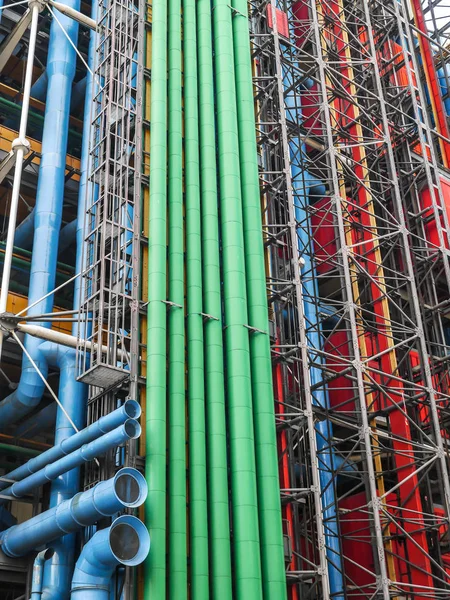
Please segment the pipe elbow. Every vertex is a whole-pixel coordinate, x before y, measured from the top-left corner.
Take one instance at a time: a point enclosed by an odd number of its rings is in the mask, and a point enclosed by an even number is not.
[[[75,567],[72,583],[71,600],[106,600],[109,596],[110,581],[115,569],[118,565],[135,566],[143,562],[149,553],[150,547],[150,537],[146,527],[138,518],[128,515],[123,515],[116,519],[109,528],[98,531],[84,547]]]

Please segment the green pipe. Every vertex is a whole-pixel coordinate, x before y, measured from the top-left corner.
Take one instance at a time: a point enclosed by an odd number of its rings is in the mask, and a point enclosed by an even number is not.
[[[154,0],[152,6],[152,74],[151,97],[151,137],[150,144],[151,156],[150,175],[148,272],[147,354],[146,401],[145,471],[149,490],[145,505],[145,522],[152,538],[152,548],[144,565],[144,600],[162,599],[166,598],[166,419],[166,389],[167,385],[166,364],[166,308],[167,292],[166,288],[167,204],[167,64],[167,13],[166,0]]]
[[[233,21],[234,53],[238,115],[239,141],[245,253],[245,262],[247,277],[247,294],[249,325],[256,330],[250,336],[250,349],[255,437],[255,454],[256,458],[261,546],[261,560],[264,598],[282,600],[286,598],[286,586],[278,464],[278,460],[270,347],[265,268],[258,169],[252,72],[249,31],[249,22],[247,16],[247,0],[232,0],[232,5],[235,10]]]
[[[32,457],[38,456],[41,452],[37,450],[26,448],[11,444],[0,443],[0,451],[10,454],[16,455],[20,454],[21,455]]]
[[[230,6],[226,0],[213,0],[214,40],[219,163],[220,204],[226,350],[228,410],[232,499],[233,549],[235,584],[235,593],[237,600],[259,600],[262,596],[258,510],[253,423],[246,288],[238,136],[233,58],[233,42]]]
[[[197,9],[199,100],[199,119],[201,178],[202,255],[203,261],[203,300],[204,311],[207,315],[204,327],[205,349],[205,381],[206,395],[208,487],[209,512],[211,600],[232,600],[232,586],[229,507],[228,472],[223,351],[221,283],[219,245],[219,226],[217,180],[216,143],[212,50],[211,5],[210,0],[197,0]]]
[[[203,322],[201,227],[200,201],[198,85],[196,20],[196,0],[183,0],[184,66],[185,148],[186,248],[187,304],[187,335],[189,429],[189,498],[190,520],[190,595],[197,600],[209,600],[208,513],[206,463],[206,443]]]
[[[169,489],[168,508],[169,515],[168,556],[169,571],[168,578],[169,598],[173,600],[187,600],[187,574],[186,463],[186,417],[185,392],[184,252],[183,195],[183,155],[182,72],[181,9],[181,0],[168,0],[168,20],[169,26],[168,49],[169,76],[168,85],[168,189],[169,245],[168,257],[169,269],[169,299],[173,304],[169,307],[168,322],[169,364],[168,368],[169,436]]]
[[[21,248],[14,245],[13,250],[14,254],[21,255],[25,258],[21,259],[20,257],[13,257],[25,264],[26,263],[30,268],[32,252]],[[57,269],[60,271],[65,271],[71,275],[75,272],[75,268],[73,266],[57,261]],[[4,248],[6,247],[6,243],[1,241],[0,244],[0,254],[4,254]],[[60,275],[63,276],[63,274]]]

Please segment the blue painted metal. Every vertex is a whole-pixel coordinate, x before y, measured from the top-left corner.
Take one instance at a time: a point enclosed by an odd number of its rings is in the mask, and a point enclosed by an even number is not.
[[[15,498],[20,498],[28,494],[37,488],[78,467],[84,462],[88,462],[107,453],[111,449],[119,447],[129,440],[138,438],[141,432],[141,428],[137,420],[130,419],[123,424],[108,433],[85,445],[73,452],[48,465],[39,471],[31,475],[19,482],[14,483],[2,492],[2,496],[11,496]],[[0,498],[0,503],[4,503],[9,500],[5,498]]]
[[[148,555],[150,548],[150,537],[146,527],[138,518],[128,515],[123,515],[114,521],[110,527],[96,532],[89,542],[85,545],[77,562],[72,582],[71,600],[109,600],[111,578],[117,565],[134,566],[141,564]]]
[[[58,250],[58,254],[61,255],[64,251],[68,249],[76,239],[76,234],[78,226],[77,219],[75,219],[68,223],[61,229],[60,234]]]
[[[299,138],[291,138],[290,144],[292,184],[296,219],[302,225],[297,229],[299,254],[303,261],[302,271],[307,275],[301,278],[305,319],[308,326],[306,333],[312,364],[323,362],[320,352],[322,348],[319,319],[316,310],[319,295],[315,279],[309,275],[315,267],[311,259],[311,236],[304,224],[309,224],[308,205],[322,198],[326,192],[325,186],[305,169],[299,168],[299,148],[303,164],[307,163],[306,147]],[[337,503],[334,476],[336,468],[335,454],[332,444],[333,434],[331,421],[324,420],[316,423],[315,428],[324,521],[324,530],[328,563],[328,572],[331,596],[336,600],[344,600],[344,586],[337,517]],[[312,397],[313,404],[325,409],[329,404],[327,392],[322,382],[322,370],[312,365],[309,370],[311,386],[314,390]],[[291,91],[286,94],[286,113],[290,121],[298,124],[303,120],[298,96]],[[286,90],[292,90],[290,75],[283,73],[283,84]]]
[[[450,116],[450,99],[448,86],[446,81],[450,81],[450,65],[446,65],[444,72],[444,68],[438,69],[437,73],[439,81],[441,92],[444,99],[444,104],[447,115]]]
[[[31,88],[31,97],[36,99],[40,101],[45,101],[47,95],[48,77],[47,73],[45,70],[38,78],[34,83]]]
[[[6,475],[5,478],[11,480],[20,481],[32,474],[42,469],[47,465],[71,453],[92,441],[111,431],[129,419],[138,419],[141,414],[141,408],[137,402],[133,400],[127,400],[121,407],[110,413],[102,417],[91,425],[71,436],[63,439],[60,444],[44,452]],[[0,480],[0,491],[8,487],[8,483]]]
[[[73,534],[63,537],[54,544],[55,554],[46,564],[44,568],[44,584],[42,600],[61,600],[69,596],[71,578],[75,561],[75,538]],[[92,74],[88,71],[86,77],[86,85],[84,119],[81,162],[81,174],[78,199],[76,234],[77,249],[76,258],[76,273],[82,272],[85,215],[86,211],[86,199],[87,172],[89,161],[90,118],[92,99],[93,81]],[[61,374],[60,385],[60,399],[71,418],[82,422],[80,429],[84,426],[85,420],[84,412],[86,407],[86,386],[76,382],[76,367],[75,357],[73,353],[69,370]],[[78,491],[79,469],[74,469],[56,480],[52,485],[50,501],[51,508],[55,507]],[[75,437],[74,432],[63,412],[59,410],[57,416],[55,436],[55,444],[68,443],[71,436]],[[96,34],[91,31],[88,55],[88,63],[92,72],[95,56]],[[75,280],[73,308],[78,309],[80,304],[81,282],[83,278],[79,277]],[[73,335],[83,337],[87,334],[82,327],[75,323],[72,328]],[[96,19],[98,2],[92,2],[91,17]],[[69,0],[65,2],[75,8],[79,6],[79,0]],[[68,97],[68,106],[71,101]]]
[[[35,414],[29,417],[20,423],[14,431],[14,436],[18,438],[23,437],[32,438],[42,432],[53,427],[55,420],[57,407],[56,403],[51,403]],[[0,491],[4,486],[4,482],[0,482]]]
[[[34,225],[35,212],[34,207],[31,212],[27,216],[17,227],[15,231],[14,241],[14,245],[20,248],[27,250],[31,249],[33,245]]]
[[[52,548],[47,548],[37,554],[33,564],[32,578],[31,593],[30,600],[41,600],[42,595],[43,575],[43,568],[46,560],[50,559],[53,556],[54,552]]]
[[[65,162],[68,134],[70,98],[76,63],[76,52],[67,38],[76,46],[78,30],[78,24],[72,19],[59,15],[62,28],[56,21],[52,21],[47,64],[48,90],[42,144],[42,151],[34,217],[34,235],[29,290],[29,304],[33,303],[49,293],[55,286],[58,241],[61,224],[64,193],[65,171]],[[17,389],[0,403],[0,427],[4,428],[22,418],[40,402],[44,389],[44,384],[28,358],[24,355],[20,381]],[[48,372],[47,361],[40,350],[41,340],[26,335],[25,344],[28,352],[45,378]],[[50,295],[30,309],[29,314],[34,315],[51,312],[53,308],[54,296]],[[78,10],[81,0],[66,0],[65,3]],[[46,327],[50,327],[51,323],[42,323]]]
[[[23,523],[16,525],[1,533],[0,538],[1,548],[6,555],[13,558],[24,556],[36,548],[48,544],[63,535],[78,531],[85,527],[95,524],[99,519],[116,514],[126,508],[136,508],[142,505],[147,495],[147,484],[143,475],[133,468],[122,468],[113,478],[99,483],[89,490],[77,494],[73,497]],[[60,593],[59,598],[64,598]]]

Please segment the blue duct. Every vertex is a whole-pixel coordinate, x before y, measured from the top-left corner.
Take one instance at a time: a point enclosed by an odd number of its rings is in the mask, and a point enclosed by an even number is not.
[[[41,470],[10,486],[2,492],[2,496],[11,496],[14,498],[20,498],[28,494],[39,487],[76,468],[85,462],[90,462],[95,458],[104,455],[109,451],[122,445],[129,440],[138,438],[141,432],[141,428],[138,422],[133,419],[129,419],[123,424],[106,434],[89,443],[84,445],[79,449],[49,464]],[[1,497],[0,504],[7,502],[8,498]]]
[[[47,562],[44,568],[44,586],[42,600],[62,600],[68,597],[75,558],[75,537],[71,536],[65,536],[53,545],[56,553],[51,560]],[[93,97],[93,78],[89,69],[86,76],[86,85],[81,163],[81,175],[79,188],[76,233],[77,250],[76,255],[76,273],[82,272],[83,268],[84,225],[85,219],[87,195],[89,156],[90,122],[91,108]],[[71,365],[71,373],[63,384],[60,398],[72,419],[82,419],[84,426],[84,412],[86,404],[86,387],[76,382],[75,356],[73,354]],[[75,469],[53,483],[51,491],[50,506],[55,507],[62,501],[72,496],[78,489],[79,470]],[[55,445],[73,436],[74,432],[63,413],[59,409],[57,417],[55,437]],[[96,39],[96,34],[91,31],[88,55],[88,64],[92,72],[94,67]],[[80,307],[82,278],[78,277],[75,281],[73,307],[76,311]],[[83,338],[87,335],[82,324],[75,323],[72,328],[72,335]],[[98,2],[92,1],[91,18],[97,19]],[[67,0],[67,4],[78,9],[81,0]],[[76,387],[77,392],[75,396],[70,392]],[[70,103],[68,98],[67,109]]]
[[[15,481],[20,481],[32,474],[42,469],[46,466],[71,453],[92,441],[109,432],[124,423],[129,419],[138,419],[141,414],[141,409],[137,401],[131,400],[127,400],[121,407],[110,413],[102,417],[89,426],[75,434],[62,440],[60,444],[56,445],[48,450],[7,474],[4,478]],[[0,480],[0,491],[8,487],[8,483]]]
[[[450,116],[450,102],[449,87],[448,87],[450,79],[450,65],[446,64],[445,67],[438,69],[437,73],[440,87],[442,95],[444,99],[444,104],[447,116]]]
[[[336,463],[332,446],[333,431],[331,422],[324,420],[317,423],[315,427],[318,455],[320,484],[322,492],[322,502],[324,518],[324,529],[331,596],[336,600],[344,600],[344,587],[336,508],[337,502],[333,479]],[[307,209],[310,202],[318,200],[326,194],[326,187],[307,171],[298,167],[300,148],[300,157],[307,158],[305,144],[298,138],[292,138],[290,142],[292,184],[293,189],[296,220],[302,224],[297,230],[299,255],[304,260],[302,270],[306,273],[312,273],[314,268],[310,253],[305,251],[310,243],[311,235],[306,229],[304,224],[309,222]],[[319,296],[315,280],[308,275],[302,278],[303,303],[305,319],[308,324],[307,333],[307,340],[310,348],[320,350],[322,345],[319,330],[319,326],[314,299]],[[316,388],[312,396],[312,403],[321,408],[329,408],[329,401],[322,382],[322,371],[316,367],[309,367],[311,387]],[[302,115],[298,100],[291,91],[286,94],[286,107],[290,120],[295,123],[302,122]],[[286,90],[292,90],[291,74],[283,73],[283,84]],[[319,363],[322,359],[320,354],[316,354],[313,361]]]
[[[31,212],[27,216],[17,227],[15,231],[14,241],[14,245],[20,248],[27,250],[31,249],[33,245],[34,226],[35,210],[34,207]]]
[[[77,494],[72,498],[34,517],[23,523],[12,527],[0,534],[0,542],[3,553],[12,558],[17,558],[26,555],[34,549],[47,544],[69,533],[73,533],[94,524],[100,519],[113,515],[127,508],[136,508],[142,505],[147,495],[147,484],[143,475],[133,468],[121,468],[113,478],[100,482],[88,490]],[[63,596],[60,592],[57,597],[62,600]]]
[[[61,223],[64,193],[65,171],[69,118],[70,94],[75,71],[76,55],[66,36],[76,45],[78,29],[78,24],[72,19],[59,15],[59,19],[65,32],[55,20],[51,26],[47,65],[48,85],[48,101],[46,105],[42,145],[42,156],[40,166],[34,219],[35,225],[29,289],[29,304],[33,303],[49,293],[55,286],[58,240]],[[44,384],[28,358],[24,355],[22,363],[22,372],[19,384],[16,390],[0,403],[0,426],[4,428],[19,420],[29,412],[40,402],[44,389]],[[45,378],[48,372],[47,361],[40,350],[41,340],[26,335],[25,347]],[[30,309],[29,314],[34,315],[52,312],[55,297],[51,295]],[[80,4],[79,0],[65,0],[67,4],[78,10]],[[44,323],[43,326],[50,327],[51,323]]]
[[[47,95],[48,77],[47,72],[43,71],[42,73],[34,83],[31,88],[30,94],[32,98],[41,101],[45,101]]]
[[[55,420],[57,407],[56,403],[52,402],[36,414],[33,415],[20,423],[20,424],[14,431],[13,435],[18,438],[23,437],[32,438],[53,426]],[[0,482],[0,490],[1,490],[4,482]]]
[[[47,548],[37,554],[33,564],[32,578],[31,593],[30,600],[41,600],[42,595],[43,575],[43,568],[46,560],[50,559],[53,555],[54,552],[52,548]]]
[[[71,246],[76,237],[77,227],[78,229],[77,219],[75,219],[68,223],[61,229],[60,234],[58,252],[59,256],[60,255]]]
[[[109,528],[97,531],[91,539],[84,547],[76,564],[72,584],[71,600],[109,600],[111,579],[115,569],[118,565],[133,566],[141,564],[148,555],[150,548],[150,536],[145,526],[138,518],[128,515],[123,515],[116,519]]]

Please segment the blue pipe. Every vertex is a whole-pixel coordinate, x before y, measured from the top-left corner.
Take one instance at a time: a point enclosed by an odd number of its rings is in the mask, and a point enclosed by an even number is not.
[[[77,228],[78,228],[77,219],[75,219],[68,223],[61,229],[60,233],[58,251],[59,256],[66,250],[70,247],[76,238]]]
[[[54,552],[52,548],[47,548],[37,554],[33,564],[32,579],[31,593],[30,600],[41,600],[42,592],[43,576],[42,578],[45,561],[52,557]]]
[[[331,441],[333,436],[332,424],[327,420],[317,422],[315,427],[324,520],[324,531],[328,564],[328,571],[331,595],[336,600],[344,600],[344,586],[337,517],[337,501],[333,478],[336,465]],[[304,259],[302,270],[310,274],[314,268],[310,254],[304,251],[310,243],[311,236],[303,224],[308,223],[309,219],[307,209],[310,202],[322,198],[326,192],[326,187],[306,170],[302,170],[297,166],[299,147],[301,156],[306,159],[306,148],[299,138],[293,138],[290,143],[292,185],[294,192],[294,204],[296,220],[302,224],[297,230],[299,255]],[[321,350],[320,326],[316,312],[315,300],[319,297],[316,281],[308,275],[302,278],[303,304],[306,322],[310,324],[307,333],[308,346],[313,349]],[[322,383],[322,370],[316,367],[309,367],[311,386],[317,388],[312,395],[313,404],[322,408],[329,408],[329,401]],[[303,121],[299,101],[291,92],[286,95],[286,106],[289,117],[295,124]],[[283,73],[283,84],[288,91],[292,88],[290,75]],[[315,354],[314,362],[322,361],[321,354]]]
[[[147,495],[147,484],[143,475],[133,468],[122,468],[113,478],[100,482],[88,490],[77,494],[72,498],[18,525],[12,527],[0,534],[0,540],[1,548],[6,555],[12,558],[24,556],[36,548],[48,544],[61,536],[78,531],[85,527],[93,525],[100,519],[113,515],[127,508],[136,508],[142,505]],[[57,597],[62,600],[61,594]]]
[[[4,478],[15,481],[20,481],[32,474],[42,469],[47,465],[77,450],[83,446],[118,427],[129,419],[138,419],[141,413],[141,409],[137,401],[131,400],[127,400],[121,407],[99,419],[91,425],[71,436],[63,439],[61,443],[44,452],[6,475]],[[8,483],[0,481],[0,491],[8,487]]]
[[[141,564],[148,555],[150,548],[150,537],[146,527],[138,518],[128,515],[123,515],[116,519],[109,528],[97,531],[91,539],[84,547],[76,564],[72,584],[71,600],[109,600],[111,579],[117,565],[134,566]]]
[[[34,220],[34,235],[28,300],[31,304],[48,294],[55,286],[58,241],[62,215],[65,175],[65,162],[68,134],[70,97],[76,62],[76,53],[66,36],[76,45],[78,29],[78,24],[72,19],[59,15],[59,19],[65,32],[55,20],[51,26],[47,65],[48,85],[48,100],[46,105],[42,144],[42,156],[40,166]],[[19,420],[29,412],[40,402],[44,389],[44,384],[28,358],[24,355],[22,363],[22,372],[19,384],[16,390],[0,403],[0,427],[4,428]],[[47,361],[40,350],[41,340],[26,335],[25,345],[28,352],[46,379],[48,371]],[[30,309],[29,315],[52,312],[54,297],[50,295]],[[67,4],[78,10],[80,0],[65,0]],[[51,323],[44,323],[43,326],[50,327]]]
[[[444,104],[447,115],[450,116],[450,100],[448,84],[447,82],[450,81],[450,65],[446,64],[445,67],[438,69],[437,73],[439,81],[441,92],[444,99]]]
[[[71,579],[75,560],[75,538],[73,534],[62,538],[54,544],[55,554],[46,564],[44,568],[44,586],[42,600],[64,600],[69,597]],[[89,157],[90,118],[93,95],[93,80],[92,75],[88,69],[86,77],[86,85],[81,164],[81,174],[78,198],[76,240],[77,244],[76,261],[76,273],[82,272],[83,263],[84,226],[87,196],[86,191]],[[87,388],[76,381],[75,356],[72,356],[71,371],[63,383],[64,394],[60,395],[60,399],[72,419],[82,422],[81,428],[85,422],[86,394]],[[55,507],[78,491],[79,469],[75,469],[67,473],[52,484],[50,506]],[[74,432],[62,411],[58,409],[55,436],[55,445],[59,444],[73,436]],[[94,67],[96,38],[96,34],[91,31],[88,55],[88,64],[92,72]],[[81,296],[81,285],[82,277],[75,279],[73,309],[79,309]],[[87,333],[82,325],[75,323],[72,328],[72,335],[79,337],[85,337]],[[92,2],[91,17],[96,20],[98,2]],[[79,8],[80,0],[66,0],[66,4]],[[66,107],[69,112],[70,100],[70,95]],[[70,392],[76,387],[76,395]],[[68,131],[68,114],[66,129]]]
[[[32,98],[41,101],[46,101],[48,82],[48,76],[46,71],[43,71],[42,73],[34,83],[31,88],[30,94]]]
[[[31,439],[43,431],[53,426],[55,420],[57,407],[56,403],[52,402],[36,414],[33,415],[20,423],[20,424],[14,431],[13,435],[18,438],[23,437],[31,438]],[[4,482],[0,482],[0,488],[1,490]]]
[[[2,492],[2,496],[11,496],[14,498],[20,498],[28,494],[35,489],[78,467],[85,462],[90,462],[95,458],[106,454],[109,450],[119,447],[131,439],[136,439],[140,436],[141,428],[138,422],[133,419],[129,419],[123,424],[106,434],[89,443],[84,445],[79,449],[49,464],[38,472],[31,475],[21,481],[14,483]],[[7,502],[8,498],[0,498],[0,504]]]
[[[15,231],[14,241],[14,245],[21,248],[27,250],[31,249],[33,245],[34,225],[35,209],[33,208],[23,221],[18,225]]]

